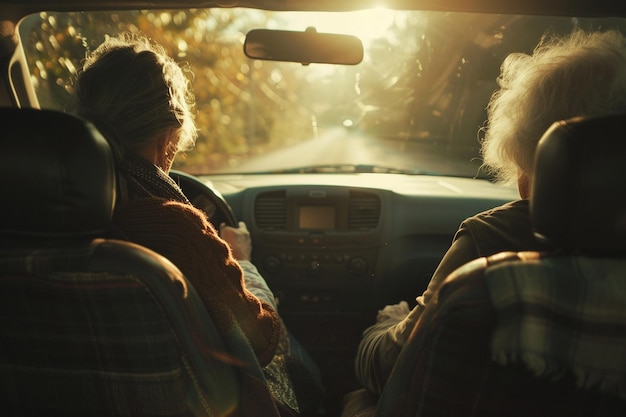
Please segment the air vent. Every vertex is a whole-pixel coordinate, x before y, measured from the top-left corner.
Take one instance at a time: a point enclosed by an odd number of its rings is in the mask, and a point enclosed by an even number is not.
[[[284,190],[262,193],[257,196],[255,204],[255,218],[257,227],[264,230],[286,230],[287,221],[286,198],[286,192]]]
[[[381,205],[379,196],[373,193],[358,191],[351,191],[349,197],[348,230],[369,230],[377,227],[380,219]]]

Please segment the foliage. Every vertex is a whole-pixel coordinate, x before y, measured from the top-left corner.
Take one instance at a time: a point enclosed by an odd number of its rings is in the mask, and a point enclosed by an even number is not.
[[[196,119],[199,130],[199,137],[194,151],[177,157],[176,167],[198,172],[213,171],[225,165],[236,163],[238,158],[303,139],[289,135],[295,120],[309,136],[313,134],[315,118],[310,110],[298,103],[295,92],[308,81],[288,70],[287,63],[281,73],[262,62],[248,60],[241,51],[246,27],[265,24],[269,16],[264,12],[242,14],[238,9],[201,9],[195,10],[132,11],[89,13],[43,13],[31,17],[21,25],[29,68],[42,107],[71,110],[72,81],[88,51],[98,46],[107,36],[126,31],[143,33],[159,42],[182,65],[189,66],[193,75],[192,84],[196,99]],[[280,120],[289,120],[289,129]]]

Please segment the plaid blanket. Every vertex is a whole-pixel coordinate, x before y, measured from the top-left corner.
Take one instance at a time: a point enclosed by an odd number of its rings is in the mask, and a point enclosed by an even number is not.
[[[513,266],[509,263],[497,264],[488,269],[485,277],[488,290],[496,311],[497,321],[491,341],[491,350],[494,360],[501,364],[512,362],[523,363],[536,375],[558,378],[567,373],[575,375],[579,388],[596,387],[602,391],[618,395],[626,400],[626,260],[573,257],[557,257],[541,259],[537,253],[523,253],[519,256],[531,261]]]
[[[623,398],[624,353],[626,346],[624,288],[626,263],[591,259],[545,258],[539,262],[540,255],[508,253],[487,258],[479,258],[456,270],[444,283],[424,312],[402,350],[380,397],[375,413],[375,417],[526,417],[583,416],[622,417],[626,415],[626,402]],[[528,259],[526,266],[517,261],[519,257]],[[552,382],[561,376],[558,385]],[[580,389],[593,386],[597,389]]]

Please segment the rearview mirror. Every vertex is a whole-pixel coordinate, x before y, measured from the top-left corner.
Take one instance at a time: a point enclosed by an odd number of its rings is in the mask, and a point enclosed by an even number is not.
[[[254,29],[247,33],[244,45],[244,54],[250,58],[254,59],[278,61],[297,62],[307,65],[311,63],[318,63],[352,65],[360,63],[363,58],[363,46],[361,40],[355,36],[349,35],[326,33],[318,33],[315,28],[309,27],[305,32],[278,30]]]

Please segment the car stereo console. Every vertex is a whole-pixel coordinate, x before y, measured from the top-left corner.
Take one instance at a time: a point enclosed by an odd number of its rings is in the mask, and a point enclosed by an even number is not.
[[[380,243],[380,225],[383,208],[381,196],[375,191],[355,188],[313,187],[298,187],[259,191],[254,197],[252,231],[257,237],[254,241],[264,243],[253,247],[254,261],[268,281],[279,287],[284,286],[306,288],[314,283],[316,289],[337,289],[354,287],[355,283],[370,280],[373,275]]]

